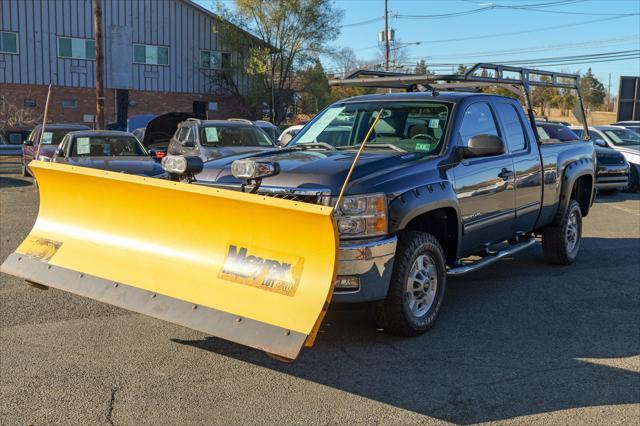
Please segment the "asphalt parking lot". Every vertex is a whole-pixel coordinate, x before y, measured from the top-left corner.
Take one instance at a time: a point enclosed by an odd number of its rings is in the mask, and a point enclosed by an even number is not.
[[[448,292],[438,324],[430,333],[413,339],[396,338],[374,329],[365,311],[332,309],[325,321],[315,347],[304,351],[296,363],[284,364],[255,351],[181,327],[54,290],[36,290],[15,277],[0,275],[0,424],[98,424],[393,423],[479,423],[486,422],[568,424],[638,424],[640,410],[640,194],[619,194],[600,197],[586,221],[578,263],[568,268],[544,264],[539,245],[468,277],[449,280]],[[38,195],[30,179],[17,175],[18,166],[3,158],[0,162],[0,261],[11,253],[28,232],[37,214]]]

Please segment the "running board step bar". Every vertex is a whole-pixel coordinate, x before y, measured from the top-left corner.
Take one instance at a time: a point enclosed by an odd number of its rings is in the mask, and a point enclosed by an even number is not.
[[[507,256],[517,253],[533,245],[537,242],[535,238],[530,239],[516,244],[507,249],[501,250],[491,255],[487,256],[476,262],[458,266],[451,268],[447,271],[447,276],[458,276],[465,275],[492,264]]]

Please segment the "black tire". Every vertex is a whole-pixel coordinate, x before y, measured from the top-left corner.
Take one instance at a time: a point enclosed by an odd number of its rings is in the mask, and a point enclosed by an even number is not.
[[[446,269],[444,252],[438,240],[431,234],[415,231],[404,231],[400,236],[389,289],[386,299],[378,303],[374,308],[374,317],[378,326],[393,334],[408,336],[416,336],[428,331],[434,324],[438,316],[444,297],[446,286]],[[413,311],[417,304],[410,301],[411,295],[406,291],[409,284],[409,275],[415,265],[420,259],[429,261],[432,267],[431,274],[425,276],[424,281],[431,283],[413,291],[413,297],[418,293],[423,292],[426,299],[431,299],[430,304],[424,303],[421,309],[427,309],[423,315],[415,315]],[[412,288],[415,288],[416,282],[412,282]],[[436,284],[433,290],[434,279]]]
[[[630,164],[629,182],[627,187],[626,192],[630,192],[634,193],[636,192],[640,192],[640,174],[638,170],[640,166],[637,166],[633,164]]]
[[[27,169],[24,159],[22,159],[21,164],[21,172],[23,177],[29,177],[30,175]]]
[[[546,261],[550,263],[562,265],[568,265],[574,262],[577,256],[580,247],[582,231],[582,215],[579,203],[575,200],[571,200],[563,215],[562,219],[559,225],[555,226],[548,226],[542,229],[542,242],[543,254]]]

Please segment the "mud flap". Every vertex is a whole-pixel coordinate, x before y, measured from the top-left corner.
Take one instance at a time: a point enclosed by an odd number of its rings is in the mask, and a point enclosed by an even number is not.
[[[45,286],[56,288],[175,323],[286,358],[295,360],[304,344],[311,345],[330,300],[335,279],[338,235],[330,207],[273,198],[227,190],[33,160],[30,165],[40,186],[40,209],[35,225],[23,243],[2,265],[2,271]]]

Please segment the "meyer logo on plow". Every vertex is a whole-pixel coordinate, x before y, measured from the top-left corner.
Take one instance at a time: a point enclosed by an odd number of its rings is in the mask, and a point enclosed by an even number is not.
[[[288,255],[287,261],[274,259],[284,259],[286,255],[271,253],[262,249],[257,251],[266,257],[257,256],[254,251],[250,252],[248,248],[229,244],[227,256],[220,274],[220,278],[260,288],[289,296],[294,296],[302,270],[302,259]]]

